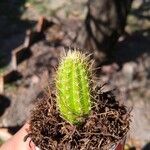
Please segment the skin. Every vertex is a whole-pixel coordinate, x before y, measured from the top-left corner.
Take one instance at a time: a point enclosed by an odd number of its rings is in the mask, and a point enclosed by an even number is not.
[[[30,138],[27,138],[26,142],[25,140],[24,142],[24,138],[27,134],[27,130],[29,129],[29,125],[27,122],[16,134],[5,143],[0,147],[0,150],[36,150],[34,143],[32,142]]]

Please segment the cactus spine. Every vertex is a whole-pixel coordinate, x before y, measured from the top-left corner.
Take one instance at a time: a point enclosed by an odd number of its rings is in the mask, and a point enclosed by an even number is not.
[[[89,69],[87,64],[88,64],[86,57],[82,54],[80,52],[76,51],[73,52],[69,51],[66,56],[67,57],[62,58],[62,60],[60,63],[57,73],[56,87],[57,93],[57,104],[59,108],[60,113],[63,118],[72,124],[77,124],[81,122],[84,118],[84,117],[90,113],[91,107],[90,93],[89,78],[90,74]]]

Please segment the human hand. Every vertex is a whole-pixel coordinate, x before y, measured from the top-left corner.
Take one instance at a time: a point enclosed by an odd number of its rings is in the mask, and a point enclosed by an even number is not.
[[[25,140],[24,142],[24,137],[28,134],[27,130],[29,129],[29,125],[27,122],[16,134],[5,143],[0,147],[0,150],[36,150],[36,148],[34,144],[31,140],[30,138],[27,138],[26,142]]]

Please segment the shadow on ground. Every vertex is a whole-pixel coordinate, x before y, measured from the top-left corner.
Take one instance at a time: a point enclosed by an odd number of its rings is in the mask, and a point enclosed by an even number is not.
[[[31,28],[35,23],[35,22],[27,20],[21,20],[21,16],[22,14],[25,10],[25,4],[26,0],[1,0],[0,3],[0,44],[0,68],[3,67],[7,66],[9,64],[11,57],[11,53],[12,49],[13,49],[20,45],[24,40],[25,35],[25,31],[29,28]]]
[[[147,30],[143,30],[137,31],[133,33],[131,34],[133,35],[128,35],[123,41],[118,43],[118,51],[116,53],[115,60],[120,64],[122,64],[129,61],[136,61],[137,58],[141,56],[145,53],[150,54],[150,45],[149,47],[150,39],[150,29],[145,29]]]
[[[145,12],[148,12],[150,9],[150,1],[146,0],[143,0],[143,2],[141,6],[137,9],[133,9],[131,12],[132,14],[136,16],[140,19],[146,19],[150,20],[150,17],[148,13]]]
[[[146,144],[142,149],[143,150],[150,150],[150,142]]]
[[[115,60],[117,62],[120,64],[122,64],[129,61],[136,61],[138,57],[142,56],[145,53],[149,55],[150,55],[150,44],[149,46],[150,40],[150,29],[147,28],[143,29],[142,28],[137,22],[137,26],[138,24],[139,28],[139,30],[137,30],[130,35],[127,35],[124,40],[118,43],[117,46],[118,51],[114,54]],[[144,20],[149,21],[150,21],[150,16],[148,15],[150,7],[150,2],[145,0],[143,0],[143,1],[140,7],[135,9],[132,9],[130,13],[130,14],[136,17],[138,21],[144,21]],[[142,25],[143,27],[143,24]]]
[[[22,126],[17,125],[19,126],[9,127],[8,128],[8,132],[13,135],[18,131],[20,130]]]
[[[11,102],[10,102],[9,98],[5,97],[7,96],[1,95],[0,96],[0,116],[2,116],[6,109],[10,106]]]

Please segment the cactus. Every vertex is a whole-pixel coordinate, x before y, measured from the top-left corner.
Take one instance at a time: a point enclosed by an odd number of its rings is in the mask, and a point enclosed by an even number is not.
[[[74,51],[74,52],[69,51],[66,56],[62,59],[58,68],[57,75],[56,85],[57,95],[57,103],[61,116],[66,120],[72,124],[77,124],[81,123],[84,119],[90,112],[91,108],[90,89],[89,81],[90,73],[88,64],[87,59],[85,56],[78,51]]]

